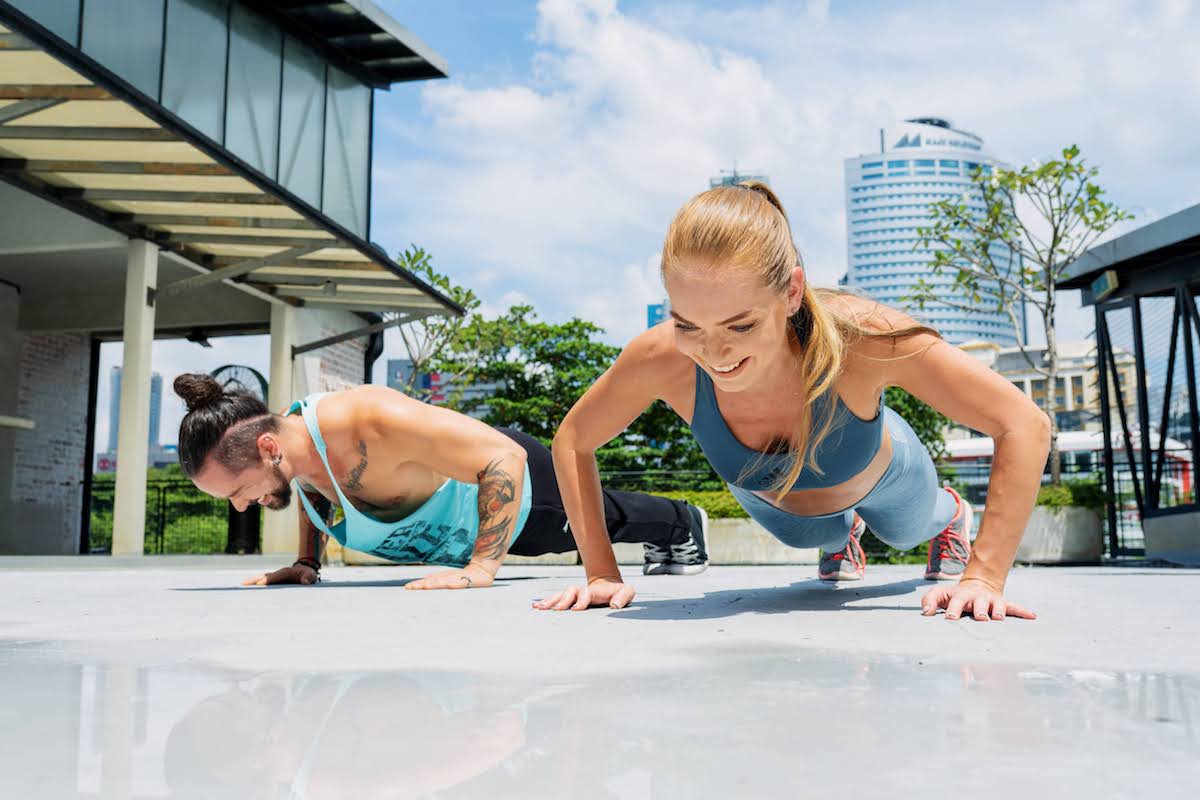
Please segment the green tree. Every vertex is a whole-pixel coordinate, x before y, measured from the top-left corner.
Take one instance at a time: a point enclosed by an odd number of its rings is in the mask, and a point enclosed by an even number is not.
[[[958,301],[937,290],[946,286],[919,279],[910,299],[922,308],[931,303],[971,312],[1002,312],[1010,319],[1021,350],[1031,368],[1046,378],[1047,412],[1051,422],[1050,478],[1055,486],[1061,482],[1055,413],[1058,373],[1056,328],[1056,286],[1067,268],[1105,232],[1130,215],[1105,199],[1103,190],[1095,181],[1099,169],[1086,163],[1076,145],[1063,148],[1061,158],[1016,169],[976,167],[971,176],[972,187],[960,196],[931,204],[931,225],[919,229],[918,248],[933,248],[932,274],[950,274]],[[1035,360],[1027,350],[1020,310],[1022,305],[1031,306],[1041,315],[1046,343],[1044,357]]]
[[[539,320],[531,305],[517,305],[492,320],[475,314],[462,326],[442,356],[431,362],[431,369],[455,376],[448,392],[447,405],[467,413],[480,412],[488,424],[518,428],[548,445],[562,420],[581,395],[601,376],[621,350],[598,339],[604,330],[593,323],[576,318],[557,324]],[[602,471],[701,470],[712,473],[685,424],[663,403],[654,403],[616,440],[597,451],[598,463]],[[492,387],[485,395],[471,390],[482,385]],[[687,477],[680,476],[679,484],[687,483]]]
[[[397,263],[415,275],[436,288],[465,309],[466,315],[454,315],[430,314],[398,326],[398,330],[412,366],[406,385],[400,388],[405,393],[423,400],[428,400],[427,393],[417,388],[416,379],[422,374],[429,371],[430,363],[437,359],[443,348],[453,342],[467,322],[470,314],[478,308],[480,301],[472,290],[459,286],[433,268],[430,255],[415,243],[397,256]]]

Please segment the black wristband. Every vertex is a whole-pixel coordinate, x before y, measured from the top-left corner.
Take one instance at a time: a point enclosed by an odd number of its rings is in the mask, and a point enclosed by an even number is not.
[[[321,564],[317,559],[306,557],[296,559],[292,566],[306,566],[313,570],[319,574],[321,568]]]

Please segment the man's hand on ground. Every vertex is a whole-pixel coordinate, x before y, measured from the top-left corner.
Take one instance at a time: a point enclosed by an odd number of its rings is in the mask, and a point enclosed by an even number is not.
[[[404,588],[412,590],[482,588],[491,586],[494,581],[494,575],[481,566],[472,563],[461,569],[453,569],[435,573],[418,580],[406,584]]]
[[[293,583],[307,585],[317,583],[319,579],[317,571],[308,566],[300,565],[294,565],[244,580],[241,585],[248,586],[261,586],[285,583]]]
[[[617,610],[627,606],[635,596],[634,587],[619,581],[599,578],[593,580],[586,586],[573,586],[548,598],[533,603],[533,608],[541,610],[571,610],[578,611],[597,606],[608,606]]]

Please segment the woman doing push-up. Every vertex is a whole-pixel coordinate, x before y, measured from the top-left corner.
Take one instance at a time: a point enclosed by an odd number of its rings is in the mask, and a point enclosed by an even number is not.
[[[534,605],[540,609],[581,610],[597,604],[621,608],[634,598],[634,589],[622,580],[605,532],[601,489],[594,453],[656,400],[666,401],[688,424],[706,456],[748,514],[782,542],[798,548],[823,548],[819,577],[829,580],[861,578],[866,562],[859,540],[867,526],[884,542],[903,550],[931,541],[925,578],[956,581],[933,588],[922,597],[923,614],[943,608],[951,620],[966,612],[981,620],[1034,615],[1003,597],[1007,574],[1036,498],[1049,446],[1049,418],[1007,380],[899,311],[848,293],[815,289],[808,283],[781,202],[764,183],[714,188],[695,197],[679,211],[666,234],[661,267],[672,318],[634,338],[612,366],[578,401],[559,428],[552,449],[562,497],[586,569],[587,585],[572,587]],[[996,444],[987,505],[972,552],[970,542],[971,507],[952,489],[940,487],[930,455],[907,423],[882,402],[885,388],[899,386],[954,420],[993,437]]]

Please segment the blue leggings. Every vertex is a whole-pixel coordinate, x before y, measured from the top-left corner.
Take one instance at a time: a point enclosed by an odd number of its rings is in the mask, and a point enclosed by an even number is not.
[[[948,526],[957,511],[957,502],[951,493],[939,487],[937,474],[930,455],[908,423],[891,409],[883,408],[885,431],[892,438],[892,458],[885,473],[867,495],[855,505],[840,512],[811,516],[801,516],[779,509],[750,491],[731,485],[729,490],[752,518],[783,543],[796,548],[819,548],[831,552],[839,551],[847,545],[854,512],[860,515],[877,538],[897,549],[908,550],[934,537]]]

